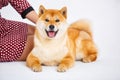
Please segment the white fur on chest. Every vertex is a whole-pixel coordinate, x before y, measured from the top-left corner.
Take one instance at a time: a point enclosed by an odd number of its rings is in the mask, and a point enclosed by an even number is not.
[[[36,46],[33,50],[33,56],[34,54],[37,58],[38,57],[42,64],[49,65],[56,65],[67,55],[68,51],[68,49],[66,45],[66,37],[63,41],[59,40],[52,41],[50,42],[42,43],[36,38],[35,42]]]

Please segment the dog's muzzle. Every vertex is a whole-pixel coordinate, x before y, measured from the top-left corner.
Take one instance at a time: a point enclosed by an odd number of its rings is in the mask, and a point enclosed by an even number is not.
[[[47,34],[48,37],[50,38],[54,38],[56,35],[58,31],[59,30],[55,30],[55,26],[54,25],[50,25],[48,31],[46,28],[45,30]]]

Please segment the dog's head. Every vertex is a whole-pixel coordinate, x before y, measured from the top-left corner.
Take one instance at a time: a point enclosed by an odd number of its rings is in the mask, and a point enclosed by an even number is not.
[[[37,22],[37,29],[39,30],[40,34],[43,38],[50,39],[57,39],[64,35],[65,34],[68,27],[67,22],[66,24],[67,13],[67,9],[68,8],[64,7],[63,8],[59,10],[53,9],[46,9],[41,5],[39,9],[39,18]]]

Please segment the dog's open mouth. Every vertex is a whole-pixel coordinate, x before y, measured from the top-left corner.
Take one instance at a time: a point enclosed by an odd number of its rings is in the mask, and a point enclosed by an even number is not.
[[[52,38],[55,37],[58,31],[59,30],[55,31],[52,31],[54,30],[49,31],[45,30],[48,36],[48,37]]]

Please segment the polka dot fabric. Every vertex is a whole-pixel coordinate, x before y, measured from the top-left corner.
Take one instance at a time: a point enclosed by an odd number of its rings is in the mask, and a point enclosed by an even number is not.
[[[0,16],[0,62],[4,62],[15,61],[21,56],[24,49],[27,38],[27,32],[28,28],[27,27],[28,25],[24,23],[15,21],[7,20],[1,17],[1,14]],[[31,7],[29,3],[25,0],[0,0],[0,9],[5,6],[8,5],[9,2],[15,9],[18,13],[22,15],[25,11]],[[31,10],[32,10],[31,8],[28,12]],[[25,14],[27,14],[26,12]]]
[[[15,9],[15,11],[16,9],[18,13],[22,14],[22,12],[28,8],[29,6],[30,8],[30,4],[25,0],[8,0],[10,3]]]
[[[29,6],[30,8],[30,4],[26,1],[28,0],[0,0],[0,9],[5,6],[8,5],[9,2],[15,9],[18,13],[22,14],[22,12],[28,8]]]
[[[6,24],[3,25],[8,27],[5,29],[5,32],[1,32],[3,29],[1,28],[0,29],[0,44],[1,42],[0,47],[0,62],[12,61],[16,61],[21,55],[24,49],[27,38],[27,24],[26,24],[19,22],[6,20],[5,24],[6,22]],[[0,28],[2,26],[0,24]]]

